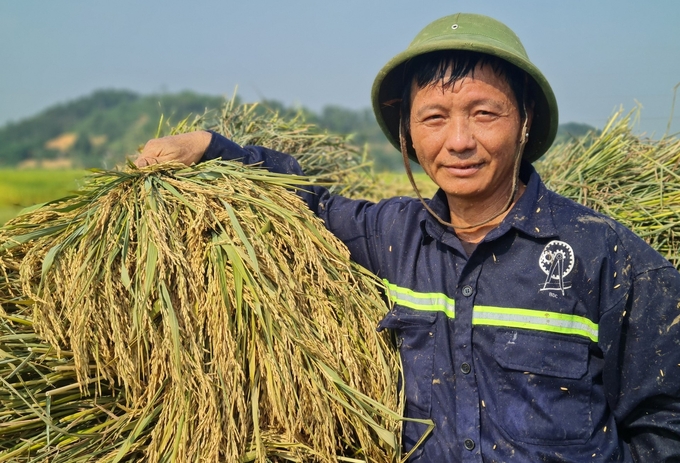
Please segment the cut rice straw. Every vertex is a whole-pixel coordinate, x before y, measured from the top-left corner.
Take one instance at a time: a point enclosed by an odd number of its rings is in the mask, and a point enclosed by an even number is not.
[[[600,134],[592,133],[581,140],[555,147],[536,165],[547,185],[562,194],[607,215],[624,224],[644,239],[680,270],[680,140],[674,137],[665,137],[659,140],[646,139],[632,133],[632,121],[640,114],[638,109],[624,115],[620,111],[614,115]]]
[[[212,461],[396,461],[401,458],[397,388],[399,361],[391,340],[374,329],[386,310],[375,277],[350,262],[348,253],[291,191],[311,180],[274,174],[238,164],[210,162],[193,168],[171,165],[96,174],[78,194],[17,217],[2,229],[2,303],[3,407],[13,412],[0,417],[0,461]]]

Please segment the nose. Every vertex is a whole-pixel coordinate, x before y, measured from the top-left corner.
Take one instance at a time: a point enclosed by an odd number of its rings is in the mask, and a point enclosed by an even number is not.
[[[472,128],[468,118],[461,116],[450,118],[446,128],[447,132],[445,146],[448,152],[460,154],[467,152],[474,149],[476,145],[476,142],[472,132]]]

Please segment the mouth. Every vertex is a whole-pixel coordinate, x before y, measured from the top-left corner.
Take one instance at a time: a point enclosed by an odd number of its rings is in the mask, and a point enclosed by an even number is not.
[[[462,163],[451,165],[442,166],[445,171],[451,175],[457,177],[468,177],[473,175],[479,171],[483,166],[483,161],[478,163]]]

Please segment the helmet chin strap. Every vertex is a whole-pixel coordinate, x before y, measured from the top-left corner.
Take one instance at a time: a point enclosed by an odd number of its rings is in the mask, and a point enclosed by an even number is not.
[[[519,171],[524,148],[528,140],[528,118],[525,104],[523,104],[524,118],[521,131],[519,144],[515,154],[513,174],[512,192],[504,206],[501,210],[489,218],[481,222],[472,225],[464,226],[457,226],[445,221],[434,212],[428,205],[423,198],[415,182],[410,166],[410,162],[408,157],[406,140],[404,135],[405,131],[405,124],[403,116],[400,118],[399,131],[400,147],[407,175],[411,184],[419,199],[427,211],[440,223],[455,230],[467,230],[476,228],[484,225],[492,221],[509,210],[513,203],[517,194],[519,187]]]

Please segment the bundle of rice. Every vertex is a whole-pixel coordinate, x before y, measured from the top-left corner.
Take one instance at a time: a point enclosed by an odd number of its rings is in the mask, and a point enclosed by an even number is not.
[[[291,190],[309,181],[233,164],[212,162],[191,168],[172,165],[97,174],[77,195],[54,202],[17,217],[0,230],[0,404],[0,461],[377,461],[393,461],[399,457],[397,398],[398,358],[388,338],[374,330],[385,309],[374,278],[350,262],[347,252]]]
[[[591,134],[580,140],[553,148],[537,166],[548,186],[560,193],[620,221],[635,232],[680,269],[680,140],[674,137],[665,137],[659,140],[646,139],[632,134],[631,123],[637,112],[625,114],[618,113],[613,116],[600,134]]]
[[[144,171],[102,172],[73,197],[55,201],[23,215],[0,229],[0,382],[0,461],[392,461],[400,457],[396,387],[399,365],[391,344],[374,329],[384,310],[374,278],[350,263],[346,252],[289,190],[323,180],[342,193],[360,195],[374,180],[363,155],[344,138],[321,133],[300,119],[286,120],[252,105],[237,106],[231,101],[220,118],[207,122],[205,116],[171,129],[172,134],[206,127],[221,132],[242,144],[259,143],[295,153],[306,171],[321,175],[303,179],[279,176],[233,164],[206,164],[189,170],[179,166],[154,167]]]

